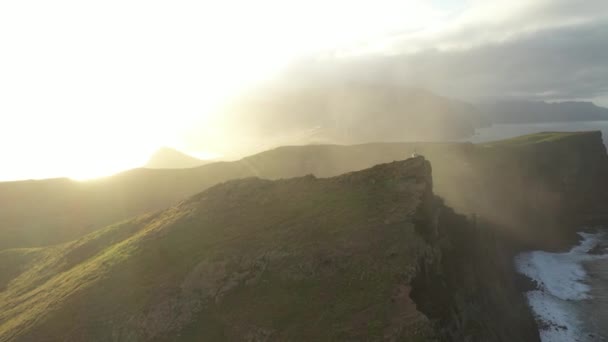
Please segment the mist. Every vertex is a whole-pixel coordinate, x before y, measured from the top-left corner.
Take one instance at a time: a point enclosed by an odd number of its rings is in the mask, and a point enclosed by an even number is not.
[[[440,30],[433,32],[396,33],[390,36],[388,48],[380,52],[370,47],[311,58],[300,58],[269,79],[235,96],[218,111],[211,132],[209,127],[193,126],[185,135],[184,145],[195,150],[211,146],[223,155],[234,158],[282,145],[297,145],[313,143],[332,143],[347,144],[380,141],[450,141],[470,138],[478,128],[501,122],[561,121],[566,115],[570,121],[604,120],[608,117],[602,107],[594,114],[590,114],[589,104],[608,105],[608,50],[604,45],[608,32],[605,3],[596,1],[588,6],[573,8],[565,1],[526,4],[517,2],[505,7],[501,19],[493,24],[483,21],[480,16],[491,8],[482,6],[475,7]],[[544,102],[576,102],[572,108],[566,104],[547,109],[545,118],[525,118],[537,114],[539,106]],[[517,118],[498,118],[499,113],[510,113],[505,103],[521,103],[523,107]],[[230,132],[230,139],[221,143],[210,137],[218,132]]]
[[[20,32],[0,36],[7,48],[0,64],[3,123],[0,146],[16,146],[20,149],[2,148],[7,161],[1,180],[66,176],[81,179],[98,177],[141,165],[159,148],[165,145],[195,155],[214,155],[230,160],[285,144],[332,143],[346,144],[377,141],[445,141],[465,138],[489,122],[484,112],[475,106],[482,101],[591,101],[600,106],[608,106],[608,57],[605,45],[608,23],[606,2],[593,0],[580,7],[568,1],[498,1],[493,3],[452,1],[433,3],[416,1],[361,4],[345,12],[342,2],[281,5],[271,1],[248,7],[238,1],[233,4],[253,13],[250,17],[235,14],[230,5],[215,6],[188,4],[172,9],[159,4],[131,3],[117,11],[113,2],[96,9],[74,7],[81,15],[69,16],[69,4],[45,8],[47,16],[19,5],[4,6],[3,32]],[[104,18],[112,18],[115,25],[104,30]],[[46,170],[37,169],[37,164],[46,164]],[[165,25],[158,27],[159,17]]]
[[[23,0],[0,3],[0,342],[61,341],[509,341],[539,342],[608,340],[608,204],[608,2],[604,0],[376,0],[372,1],[272,0],[178,1],[110,0],[101,2]]]

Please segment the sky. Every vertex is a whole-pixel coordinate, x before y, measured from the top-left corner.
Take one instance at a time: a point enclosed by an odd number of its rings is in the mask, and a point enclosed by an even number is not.
[[[332,74],[355,74],[382,81],[389,80],[426,88],[441,94],[470,101],[499,98],[551,100],[582,99],[608,106],[608,1],[601,0],[572,1],[568,0],[436,0],[432,1],[412,0],[314,0],[132,1],[20,1],[0,1],[0,180],[8,180],[65,176],[77,179],[99,177],[141,165],[157,148],[168,145],[203,158],[217,157],[223,143],[236,138],[229,128],[221,125],[220,106],[253,87],[296,70],[332,70]],[[188,137],[198,134],[207,137],[208,146],[192,145]]]

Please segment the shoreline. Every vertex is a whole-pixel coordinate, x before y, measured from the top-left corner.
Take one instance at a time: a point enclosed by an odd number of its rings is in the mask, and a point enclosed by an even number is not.
[[[578,234],[580,238],[578,243],[574,244],[568,251],[562,252],[539,250],[524,251],[517,254],[514,258],[514,265],[517,275],[518,287],[527,300],[530,309],[534,315],[542,341],[552,342],[565,341],[590,341],[596,337],[597,331],[585,331],[586,325],[585,313],[582,309],[584,304],[592,298],[590,294],[591,289],[589,278],[590,273],[585,264],[591,261],[608,258],[608,242],[605,240],[608,230],[600,227],[582,229]]]

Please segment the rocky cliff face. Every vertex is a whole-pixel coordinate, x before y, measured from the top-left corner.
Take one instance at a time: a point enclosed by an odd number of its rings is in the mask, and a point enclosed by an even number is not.
[[[533,320],[512,280],[510,263],[505,261],[492,234],[484,235],[478,226],[449,208],[434,195],[430,163],[420,157],[326,179],[311,176],[277,181],[246,179],[217,185],[167,210],[115,225],[65,244],[42,249],[27,250],[28,257],[17,257],[9,275],[1,277],[6,285],[0,294],[0,341],[63,340],[70,341],[201,340],[262,341],[285,340],[344,340],[429,341],[433,340],[502,341],[538,341]],[[1,252],[19,254],[25,250],[13,250]]]
[[[456,214],[449,208],[440,205],[441,213],[438,217],[438,239],[433,244],[435,253],[433,258],[421,260],[417,276],[413,279],[411,296],[419,308],[433,323],[433,329],[439,341],[539,341],[538,329],[522,295],[512,263],[513,249],[510,243],[498,237],[489,227]]]
[[[439,193],[462,212],[477,215],[493,224],[494,228],[518,244],[532,248],[547,248],[558,247],[571,242],[575,231],[585,224],[600,220],[606,213],[605,201],[607,194],[608,157],[599,131],[578,133],[543,133],[485,145],[478,145],[463,159],[474,167],[470,173],[462,175],[460,182],[449,182],[458,185],[451,189],[438,189]]]

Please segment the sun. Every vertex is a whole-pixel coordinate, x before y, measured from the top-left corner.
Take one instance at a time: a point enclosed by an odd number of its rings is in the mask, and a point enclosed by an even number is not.
[[[233,95],[275,75],[301,57],[322,56],[327,52],[346,48],[400,30],[417,30],[434,21],[442,14],[423,0],[333,1],[293,1],[263,0],[256,2],[237,0],[214,2],[192,2],[107,1],[102,4],[78,3],[61,0],[54,3],[38,1],[35,7],[18,1],[0,4],[0,42],[4,49],[0,57],[0,112],[3,116],[0,128],[0,147],[4,159],[0,174],[0,180],[55,177],[61,176],[79,179],[99,177],[141,165],[156,148],[185,141],[180,135],[203,117],[216,115],[214,108]],[[230,141],[230,132],[221,132],[217,136]],[[223,145],[221,141],[212,141],[215,146]],[[193,146],[184,146],[184,150],[191,150]]]

